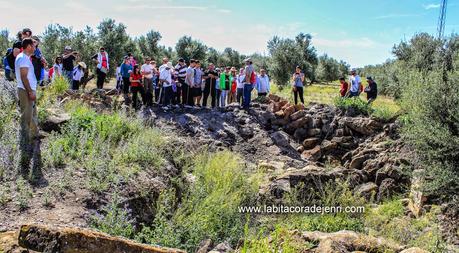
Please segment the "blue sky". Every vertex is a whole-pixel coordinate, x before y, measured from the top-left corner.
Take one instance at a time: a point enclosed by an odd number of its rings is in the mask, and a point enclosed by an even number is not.
[[[349,0],[345,1],[327,0],[316,1],[308,0],[291,0],[277,1],[255,0],[233,0],[229,1],[217,0],[181,0],[177,1],[167,0],[90,0],[70,1],[66,0],[56,1],[46,0],[34,1],[22,6],[17,1],[0,0],[0,28],[6,28],[14,33],[23,27],[29,27],[36,33],[41,33],[48,23],[58,23],[78,30],[88,25],[94,28],[104,18],[112,18],[127,25],[129,34],[133,36],[144,34],[151,29],[159,30],[163,37],[161,44],[172,47],[180,36],[189,35],[219,50],[229,46],[245,54],[255,52],[266,53],[266,42],[275,35],[292,38],[300,32],[313,34],[313,43],[319,54],[327,53],[333,57],[347,61],[354,67],[380,63],[391,57],[391,49],[393,45],[420,32],[435,34],[439,11],[440,0]],[[459,0],[449,0],[445,33],[448,34],[459,31]]]

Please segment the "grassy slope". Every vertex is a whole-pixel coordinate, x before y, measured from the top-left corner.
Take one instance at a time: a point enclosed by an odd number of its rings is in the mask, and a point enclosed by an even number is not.
[[[339,96],[339,81],[334,82],[329,84],[314,84],[306,87],[304,93],[305,104],[311,103],[334,104],[334,100]],[[381,95],[378,95],[378,98],[373,102],[372,106],[376,113],[379,113],[391,115],[395,115],[401,109],[397,102],[393,99],[389,97]],[[272,93],[277,94],[287,99],[292,102],[294,101],[293,93],[291,91],[290,87],[286,87],[282,89],[278,86],[274,84],[272,87]],[[366,101],[366,94],[362,93],[360,97],[362,100]]]
[[[314,246],[297,241],[288,232],[294,229],[331,232],[347,229],[384,237],[405,244],[422,247],[429,250],[441,252],[439,234],[435,219],[436,208],[419,220],[404,216],[404,209],[399,200],[390,200],[376,208],[372,208],[360,198],[354,195],[344,184],[338,189],[331,189],[322,196],[320,202],[324,205],[365,205],[367,211],[363,214],[310,215],[254,216],[248,217],[239,213],[237,207],[241,205],[262,205],[256,201],[256,192],[261,178],[268,176],[260,172],[248,174],[240,157],[230,152],[208,153],[204,149],[200,155],[180,159],[187,159],[183,174],[176,177],[178,183],[191,172],[195,178],[195,184],[184,192],[180,203],[172,189],[163,192],[158,202],[158,215],[150,224],[146,224],[141,231],[135,231],[129,212],[119,205],[118,200],[114,198],[91,223],[93,227],[108,233],[136,239],[142,242],[186,249],[193,252],[200,241],[209,237],[218,243],[227,240],[235,244],[241,238],[245,239],[241,249],[244,252],[297,252]],[[166,139],[157,130],[149,128],[127,115],[116,113],[109,115],[96,114],[92,109],[75,104],[66,108],[74,117],[62,134],[55,133],[44,144],[43,157],[46,171],[53,172],[68,168],[72,171],[77,168],[84,171],[85,184],[71,185],[73,174],[69,174],[69,187],[52,187],[49,197],[42,196],[44,204],[50,196],[53,202],[57,201],[61,195],[80,187],[99,194],[120,186],[134,175],[148,169],[160,170],[165,153],[164,144]],[[337,86],[325,85],[314,85],[306,89],[307,101],[333,103],[333,97],[337,92]],[[17,180],[18,195],[4,202],[16,203],[22,208],[27,209],[27,203],[36,194],[24,180]],[[41,113],[44,108],[52,105],[55,94],[61,92],[59,85],[55,85],[40,99]],[[15,108],[11,106],[10,113],[0,113],[0,122],[8,122],[6,128],[14,128],[18,122],[10,120]],[[381,107],[398,108],[394,101],[380,97]],[[0,145],[10,145],[15,142],[10,136],[2,135],[0,130]],[[0,182],[0,200],[3,187],[9,183],[5,177]],[[306,203],[291,202],[292,206]],[[4,203],[0,201],[0,210],[4,207]],[[286,91],[279,92],[288,96]],[[182,147],[177,147],[179,154]],[[295,199],[294,195],[288,199]],[[145,154],[158,154],[153,156]],[[49,184],[56,186],[55,182]]]

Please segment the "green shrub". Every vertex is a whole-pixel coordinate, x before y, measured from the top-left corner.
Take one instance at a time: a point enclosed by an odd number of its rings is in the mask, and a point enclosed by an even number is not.
[[[107,206],[102,209],[102,215],[98,216],[92,216],[90,223],[91,227],[108,234],[116,236],[120,236],[131,239],[133,238],[135,229],[134,230],[133,220],[131,220],[128,210],[120,207],[120,202],[119,198],[115,192],[112,198],[111,202]]]
[[[240,250],[241,253],[255,253],[276,252],[291,253],[302,252],[306,252],[316,246],[310,243],[306,243],[298,236],[293,235],[292,232],[286,229],[281,226],[277,226],[273,232],[268,235],[264,235],[263,231],[261,231],[255,236],[249,235],[248,230],[248,226],[246,226],[245,233],[244,243]]]
[[[421,161],[421,165],[425,170],[427,179],[424,185],[425,192],[441,198],[448,198],[455,195],[459,190],[459,170],[457,170],[459,162],[459,92],[459,71],[450,72],[445,80],[441,70],[435,72],[431,72],[424,76],[417,72],[408,73],[411,81],[404,94],[403,101],[403,107],[409,109],[402,130],[403,136],[410,144],[414,146]]]
[[[370,115],[372,112],[370,105],[369,105],[359,97],[347,98],[336,97],[334,101],[335,106],[340,109],[347,111],[348,110],[355,110],[356,114]]]
[[[216,242],[228,241],[233,244],[243,235],[245,219],[238,211],[238,207],[252,202],[258,187],[256,183],[244,172],[239,156],[229,152],[220,152],[215,154],[206,153],[196,157],[193,174],[196,176],[196,180],[185,193],[178,207],[174,208],[176,202],[175,195],[168,192],[161,194],[161,206],[169,206],[168,210],[159,210],[151,228],[146,228],[137,239],[150,243],[183,248],[190,251],[195,251],[201,240],[209,238]]]
[[[382,237],[393,240],[401,244],[410,246],[411,247],[419,247],[432,252],[444,252],[445,243],[442,239],[439,227],[436,221],[436,217],[439,212],[439,208],[434,206],[430,212],[419,218],[412,218],[405,216],[405,209],[400,200],[391,200],[375,208],[368,210],[365,216],[365,225],[369,230],[370,235]]]

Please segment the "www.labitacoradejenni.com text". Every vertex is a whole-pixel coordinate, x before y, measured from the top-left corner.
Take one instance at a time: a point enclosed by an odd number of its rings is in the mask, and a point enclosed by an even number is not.
[[[242,206],[238,207],[239,213],[247,213],[270,214],[278,214],[301,213],[317,214],[338,213],[365,213],[365,206],[321,206],[317,205],[305,206],[299,206],[277,205],[263,205],[261,206]]]

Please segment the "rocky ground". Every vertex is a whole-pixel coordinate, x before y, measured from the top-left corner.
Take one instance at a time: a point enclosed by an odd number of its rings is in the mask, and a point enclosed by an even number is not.
[[[398,133],[398,123],[394,120],[383,120],[360,115],[351,110],[345,111],[326,105],[312,104],[306,107],[292,105],[279,97],[272,95],[267,99],[253,103],[253,108],[247,111],[241,109],[235,104],[220,109],[198,109],[174,108],[166,111],[158,107],[146,109],[136,113],[149,125],[160,128],[167,134],[179,137],[177,145],[184,145],[188,151],[205,147],[212,151],[228,149],[239,154],[243,157],[249,171],[261,170],[268,171],[269,177],[260,189],[260,198],[275,203],[286,194],[303,185],[301,196],[307,196],[309,192],[320,190],[325,185],[339,179],[347,180],[352,189],[371,201],[378,202],[395,194],[407,191],[410,185],[410,176],[406,168],[410,168],[411,152],[402,142]],[[53,183],[70,175],[75,184],[83,183],[77,178],[80,172],[76,171],[67,174],[63,171],[58,174],[44,172],[47,183],[35,188],[27,210],[22,210],[11,202],[0,209],[0,232],[14,230],[27,223],[39,223],[53,226],[61,224],[78,227],[88,227],[88,217],[94,214],[95,210],[106,203],[106,197],[95,195],[83,189],[77,189],[64,195],[48,206],[43,205],[43,197],[48,187],[57,187]],[[154,211],[146,209],[147,204],[155,202],[160,190],[171,184],[169,178],[180,173],[180,168],[171,162],[166,165],[165,175],[160,175],[148,171],[138,177],[136,183],[127,187],[123,195],[138,222],[151,219]],[[81,100],[100,111],[109,111],[113,109],[128,110],[122,103],[122,99],[113,90],[102,92],[93,91],[85,94],[68,93],[61,98],[62,103],[75,99]],[[300,234],[305,241],[320,241],[318,252],[348,252],[347,249],[362,250],[373,250],[350,246],[336,236],[331,239],[325,234]],[[68,115],[55,110],[41,125],[44,131],[58,130],[68,119]],[[445,207],[445,221],[457,221],[457,209]],[[417,202],[411,201],[411,212],[422,212],[423,198]],[[346,233],[347,241],[359,241],[358,235]],[[146,191],[153,193],[147,200],[141,193]],[[402,247],[393,250],[401,251]]]

